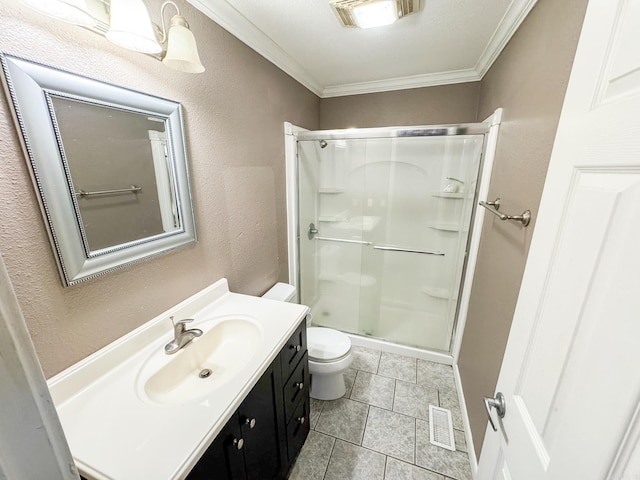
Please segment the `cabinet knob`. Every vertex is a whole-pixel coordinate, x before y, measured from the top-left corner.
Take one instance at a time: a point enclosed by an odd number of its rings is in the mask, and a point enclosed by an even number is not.
[[[302,382],[297,382],[295,383],[294,384],[294,389],[303,390],[304,386],[304,383]]]
[[[237,450],[241,450],[242,449],[244,444],[244,440],[242,438],[240,439],[234,438],[233,442],[233,446],[235,446]]]
[[[292,345],[291,344],[290,349],[297,351],[295,352],[300,352],[301,350],[301,345]]]
[[[253,429],[255,427],[256,423],[256,419],[254,418],[245,418],[245,425],[248,425],[250,429]]]
[[[298,417],[297,420],[300,424],[304,424],[306,420],[304,416],[300,417]]]

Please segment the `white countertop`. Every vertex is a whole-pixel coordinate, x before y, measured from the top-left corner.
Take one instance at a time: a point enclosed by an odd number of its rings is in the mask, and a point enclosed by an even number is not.
[[[307,307],[229,292],[225,278],[178,305],[49,380],[48,384],[75,461],[82,475],[92,480],[167,480],[184,478],[271,363],[307,313]],[[195,318],[188,328],[198,328],[199,323],[213,318],[234,315],[249,316],[259,323],[262,335],[258,350],[247,364],[223,387],[188,404],[162,404],[152,401],[139,391],[139,375],[143,364],[173,338],[173,329],[169,319],[170,314],[176,319]]]

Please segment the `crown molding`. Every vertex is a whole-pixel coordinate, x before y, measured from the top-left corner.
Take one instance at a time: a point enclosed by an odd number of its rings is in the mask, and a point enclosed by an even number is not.
[[[508,8],[486,47],[475,66],[475,70],[482,79],[484,76],[501,53],[526,17],[535,5],[538,0],[514,0]]]
[[[233,7],[225,0],[206,1],[202,0],[188,0],[188,2],[230,33],[266,59],[281,69],[315,94],[321,96],[323,88],[312,77],[306,70],[263,32]]]
[[[462,70],[410,76],[374,81],[338,85],[325,87],[322,92],[321,98],[335,97],[361,94],[374,93],[442,85],[472,82],[481,80],[475,69]]]
[[[505,47],[520,25],[537,2],[537,0],[513,0],[493,34],[488,44],[474,68],[462,70],[410,76],[374,81],[328,86],[322,86],[310,75],[308,71],[258,28],[225,0],[186,0],[219,25],[321,98],[325,98],[399,90],[468,82],[480,81]]]

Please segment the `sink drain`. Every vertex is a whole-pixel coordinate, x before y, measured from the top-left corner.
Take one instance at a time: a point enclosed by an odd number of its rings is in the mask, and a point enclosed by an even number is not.
[[[211,369],[209,369],[207,368],[200,371],[199,376],[199,378],[208,378],[212,373]]]

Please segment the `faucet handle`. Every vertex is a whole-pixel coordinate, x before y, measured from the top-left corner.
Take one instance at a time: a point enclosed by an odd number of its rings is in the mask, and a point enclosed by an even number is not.
[[[185,330],[185,325],[194,321],[192,318],[184,319],[178,321],[174,321],[174,316],[170,316],[170,319],[173,325],[175,333],[176,332],[184,332]]]

